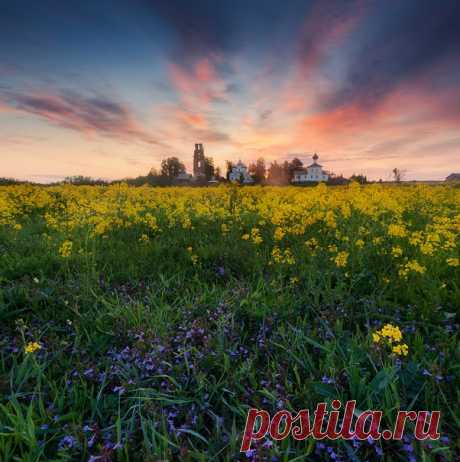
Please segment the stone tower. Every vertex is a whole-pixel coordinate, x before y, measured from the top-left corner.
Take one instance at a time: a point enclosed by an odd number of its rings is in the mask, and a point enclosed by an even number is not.
[[[204,149],[202,144],[195,144],[194,156],[193,163],[193,174],[195,178],[203,178],[206,176],[205,169],[205,162]]]

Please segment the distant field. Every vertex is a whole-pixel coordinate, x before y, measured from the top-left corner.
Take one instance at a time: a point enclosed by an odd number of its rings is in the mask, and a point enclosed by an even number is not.
[[[0,188],[0,461],[71,460],[129,461],[340,460],[460,460],[460,348],[459,344],[460,270],[460,189],[449,186],[411,185],[352,185],[345,187],[284,188],[270,187],[150,188],[62,186],[56,187],[13,186]],[[357,399],[357,408],[383,410],[385,426],[392,426],[398,409],[441,410],[441,439],[436,441],[322,441],[259,441],[250,454],[238,453],[249,406],[268,410],[314,408],[319,401]],[[373,335],[388,322],[402,331],[402,338],[393,344]]]

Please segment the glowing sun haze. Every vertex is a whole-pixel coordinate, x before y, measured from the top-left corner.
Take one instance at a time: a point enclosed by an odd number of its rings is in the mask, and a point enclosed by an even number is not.
[[[267,162],[298,157],[306,159],[317,150],[326,169],[342,174],[363,173],[372,179],[387,178],[394,167],[407,171],[407,179],[442,179],[460,168],[460,1],[456,0],[355,1],[336,0],[259,0],[176,0],[90,1],[70,2],[44,0],[2,3],[0,7],[0,175],[44,182],[79,174],[110,179],[146,174],[152,166],[157,168],[162,158],[173,155],[180,157],[190,170],[194,143],[204,143],[206,153],[222,167],[227,159],[250,161],[262,156]]]

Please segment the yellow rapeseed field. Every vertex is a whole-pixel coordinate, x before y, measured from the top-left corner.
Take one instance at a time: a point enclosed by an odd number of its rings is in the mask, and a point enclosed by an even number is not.
[[[402,187],[382,185],[338,187],[332,188],[322,185],[312,188],[278,187],[226,188],[133,188],[122,184],[108,187],[86,187],[60,186],[47,188],[28,186],[5,187],[0,189],[0,222],[18,232],[32,216],[39,216],[46,224],[44,237],[56,245],[57,253],[68,258],[78,246],[74,241],[81,238],[81,230],[87,232],[90,239],[105,238],[115,230],[130,229],[137,231],[137,240],[144,243],[161,239],[166,235],[172,236],[179,230],[197,238],[206,226],[224,244],[230,240],[240,239],[253,246],[267,249],[272,264],[293,264],[297,261],[328,254],[328,260],[337,267],[345,269],[365,258],[391,263],[400,279],[428,273],[439,274],[442,268],[458,266],[457,238],[460,230],[460,189],[443,186],[414,186]]]

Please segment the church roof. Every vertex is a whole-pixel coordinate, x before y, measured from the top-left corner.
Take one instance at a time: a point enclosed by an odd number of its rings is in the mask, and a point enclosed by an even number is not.
[[[314,167],[318,167],[322,168],[322,165],[318,164],[316,162],[312,164],[307,167],[308,168]]]

